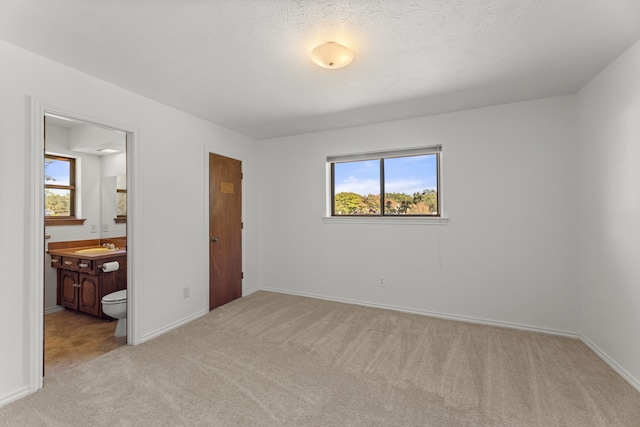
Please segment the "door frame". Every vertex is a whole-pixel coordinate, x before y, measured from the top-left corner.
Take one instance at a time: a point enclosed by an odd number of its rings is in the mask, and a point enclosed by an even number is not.
[[[137,145],[138,131],[135,126],[89,112],[64,106],[45,100],[31,97],[31,134],[29,174],[32,180],[29,184],[30,192],[26,193],[28,207],[27,211],[31,217],[27,219],[29,234],[26,238],[25,256],[26,261],[25,270],[28,283],[26,294],[28,312],[26,329],[29,333],[29,391],[32,393],[43,387],[44,323],[44,240],[45,231],[44,220],[44,114],[53,114],[124,132],[127,136],[127,259],[128,266],[127,319],[127,345],[138,345],[141,341],[139,323],[140,312],[139,307],[139,274],[135,264],[137,243],[139,239],[138,214],[138,183],[137,174],[138,166]]]

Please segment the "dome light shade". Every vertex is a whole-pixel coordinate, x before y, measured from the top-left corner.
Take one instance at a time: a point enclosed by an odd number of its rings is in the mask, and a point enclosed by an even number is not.
[[[341,68],[351,63],[353,59],[353,53],[349,48],[332,41],[320,45],[314,48],[311,52],[311,57],[314,63],[324,68],[331,69],[336,69]]]

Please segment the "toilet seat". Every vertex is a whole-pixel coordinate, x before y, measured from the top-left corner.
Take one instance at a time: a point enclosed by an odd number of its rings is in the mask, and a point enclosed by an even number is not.
[[[127,299],[126,290],[121,290],[106,295],[103,297],[101,302],[104,304],[113,304],[125,302]]]

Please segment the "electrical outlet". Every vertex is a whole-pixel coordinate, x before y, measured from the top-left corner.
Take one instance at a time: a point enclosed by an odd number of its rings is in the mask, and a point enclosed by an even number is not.
[[[183,290],[183,298],[188,298],[189,296],[189,287],[184,287]]]
[[[90,224],[90,232],[93,233],[97,233],[98,229],[97,225],[96,224],[92,224],[91,226]]]
[[[385,281],[385,276],[383,275],[379,275],[379,280],[378,284],[380,287],[384,287],[386,286]]]
[[[109,225],[107,224],[103,224],[102,227],[102,231],[105,232],[109,232]]]

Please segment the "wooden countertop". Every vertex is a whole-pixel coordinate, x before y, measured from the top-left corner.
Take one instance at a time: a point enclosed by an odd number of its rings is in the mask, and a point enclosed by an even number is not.
[[[84,253],[78,254],[74,252],[81,250],[100,247],[100,246],[86,246],[84,247],[80,247],[60,249],[50,249],[49,252],[52,255],[74,257],[86,259],[99,259],[108,258],[119,255],[124,255],[128,252],[124,248],[120,248],[106,252],[98,253]]]

